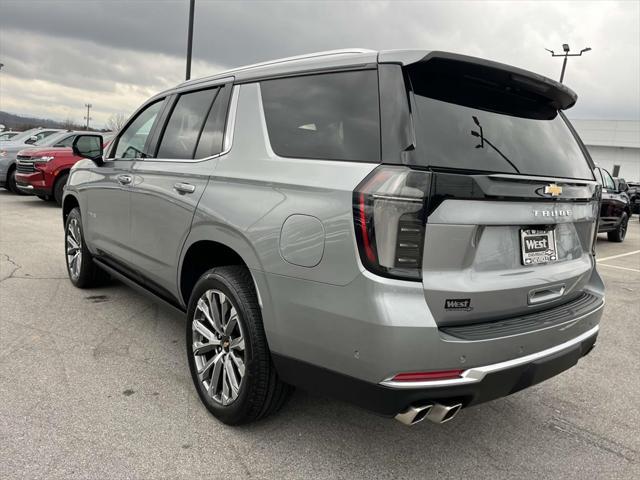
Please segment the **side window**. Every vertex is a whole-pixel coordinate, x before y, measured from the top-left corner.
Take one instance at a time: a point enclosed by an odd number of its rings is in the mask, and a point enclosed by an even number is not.
[[[225,126],[226,119],[232,87],[230,86],[221,87],[215,98],[200,137],[194,158],[198,159],[216,155],[222,152]]]
[[[604,170],[601,170],[603,177],[604,183],[604,187],[611,190],[616,190],[615,184],[611,176],[608,171]]]
[[[271,80],[261,82],[262,97],[269,138],[274,152],[280,156],[291,157],[372,162],[380,162],[380,128],[377,72],[373,70],[356,71],[313,75]]]
[[[55,144],[54,147],[70,147],[72,146],[75,135],[71,135],[66,137]]]
[[[157,156],[158,158],[177,159],[192,159],[204,124],[218,90],[214,88],[190,93],[182,94],[179,98],[172,112],[161,140]]]
[[[156,118],[160,111],[164,101],[160,100],[149,106],[138,115],[135,119],[121,134],[117,141],[117,145],[115,151],[115,158],[140,158],[145,156],[144,147],[149,134]]]

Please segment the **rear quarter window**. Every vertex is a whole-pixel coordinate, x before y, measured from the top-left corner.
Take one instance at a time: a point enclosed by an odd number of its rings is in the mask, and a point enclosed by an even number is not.
[[[380,125],[377,72],[371,69],[269,80],[261,82],[262,98],[267,128],[272,148],[277,155],[286,157],[367,162],[380,162]]]

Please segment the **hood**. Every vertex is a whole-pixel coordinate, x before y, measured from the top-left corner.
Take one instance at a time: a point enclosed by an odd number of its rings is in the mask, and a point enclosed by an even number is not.
[[[17,151],[29,147],[29,145],[22,142],[3,141],[5,142],[0,142],[0,150],[9,151]]]
[[[17,152],[17,155],[22,156],[29,156],[31,157],[49,155],[54,155],[64,153],[71,153],[72,149],[69,147],[39,147],[41,148],[35,147],[31,148],[24,148]]]

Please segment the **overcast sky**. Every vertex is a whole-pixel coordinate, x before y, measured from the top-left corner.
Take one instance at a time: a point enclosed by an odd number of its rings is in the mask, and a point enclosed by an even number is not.
[[[512,64],[558,79],[563,60],[551,57],[544,47],[560,51],[562,43],[569,43],[572,49],[593,48],[581,58],[570,58],[564,81],[580,96],[577,104],[568,114],[572,118],[640,119],[640,4],[639,0],[583,2],[508,1],[496,2],[464,1],[274,2],[257,2],[196,0],[192,77],[206,76],[235,66],[316,51],[349,47],[380,49],[411,48],[452,51]],[[149,96],[184,80],[188,8],[189,0],[77,0],[0,0],[0,62],[5,65],[0,74],[0,111],[82,122],[83,104],[92,102],[94,123],[100,127],[112,113],[129,114]]]

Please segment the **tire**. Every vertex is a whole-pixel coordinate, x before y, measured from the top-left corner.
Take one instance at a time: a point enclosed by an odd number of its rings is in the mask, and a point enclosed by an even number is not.
[[[279,379],[271,358],[265,334],[260,310],[252,278],[248,270],[241,266],[225,266],[211,269],[201,276],[194,288],[189,301],[186,334],[186,343],[189,367],[193,381],[201,401],[216,418],[228,425],[239,425],[259,420],[279,410],[288,398],[291,388]],[[194,353],[196,345],[200,350],[198,356]],[[236,317],[236,323],[231,322]]]
[[[58,206],[62,206],[63,195],[64,191],[64,186],[66,185],[68,178],[68,173],[62,174],[56,179],[53,190],[53,197],[55,201]]]
[[[50,196],[46,195],[36,195],[38,198],[44,201],[48,201],[50,200]]]
[[[623,242],[626,235],[627,228],[629,219],[627,214],[628,213],[624,212],[618,226],[615,231],[608,232],[608,240],[614,242],[619,242],[617,243]]]
[[[85,242],[82,227],[81,213],[78,207],[74,207],[67,217],[65,224],[65,261],[69,278],[72,284],[77,287],[83,289],[99,286],[105,278],[106,274],[96,266],[88,249]]]
[[[16,169],[14,165],[13,167],[11,167],[7,175],[7,189],[13,193],[19,195],[25,195],[27,194],[23,192],[17,188],[15,177]]]

